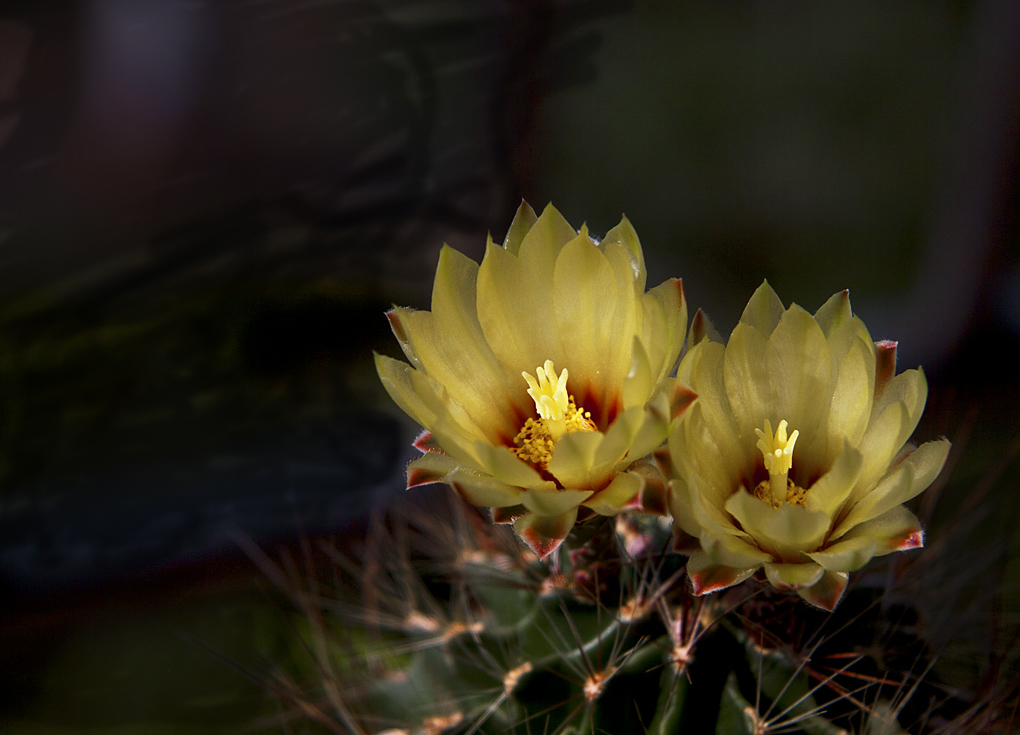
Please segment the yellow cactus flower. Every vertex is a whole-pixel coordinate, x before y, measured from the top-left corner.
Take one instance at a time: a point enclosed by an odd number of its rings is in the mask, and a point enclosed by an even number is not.
[[[700,313],[695,317],[689,349],[678,369],[677,378],[689,384],[700,397],[672,428],[669,443],[670,504],[679,549],[692,553],[686,565],[696,593],[703,594],[736,584],[761,569],[776,588],[791,589],[812,604],[830,611],[838,603],[851,573],[876,556],[923,545],[923,533],[915,516],[901,504],[927,488],[943,468],[951,444],[944,439],[915,447],[907,443],[923,411],[928,389],[922,371],[912,369],[895,376],[895,342],[873,342],[863,322],[852,314],[847,291],[832,296],[813,316],[795,304],[787,309],[766,282],[751,299],[726,345]]]
[[[597,243],[584,226],[576,232],[551,204],[539,218],[525,202],[519,209],[502,247],[489,240],[480,265],[448,246],[442,248],[429,312],[395,307],[387,316],[409,363],[378,355],[375,362],[383,384],[395,402],[427,430],[415,444],[424,454],[408,466],[408,487],[443,481],[471,504],[493,508],[494,521],[513,522],[515,531],[542,558],[556,549],[581,514],[613,515],[630,506],[666,513],[665,481],[654,482],[654,468],[644,458],[665,441],[670,423],[694,398],[693,394],[670,377],[686,334],[686,305],[680,280],[672,279],[645,293],[645,267],[638,237],[626,218]]]

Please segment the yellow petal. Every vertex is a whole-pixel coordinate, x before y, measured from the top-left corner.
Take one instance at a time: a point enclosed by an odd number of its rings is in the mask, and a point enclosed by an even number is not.
[[[805,509],[820,512],[831,518],[835,516],[852,491],[861,473],[863,462],[861,453],[848,444],[833,463],[832,468],[809,488],[805,495]]]
[[[547,275],[551,276],[560,249],[568,242],[576,238],[578,233],[550,203],[544,210],[522,241],[519,253],[520,261],[533,277]]]
[[[538,218],[530,205],[522,200],[504,239],[503,247],[508,252],[514,255],[518,255],[523,239],[535,224]]]
[[[629,463],[646,455],[648,451],[633,455],[628,455],[636,435],[644,422],[645,410],[642,406],[636,406],[621,413],[607,430],[593,460],[593,467],[608,469],[627,457]]]
[[[385,313],[392,331],[405,355],[413,366],[417,368],[421,368],[421,364],[405,326],[404,319],[407,314],[413,310],[396,306]]]
[[[691,325],[691,335],[688,345],[688,349],[698,344],[705,339],[719,343],[723,343],[724,341],[721,335],[704,312],[700,308],[696,313]]]
[[[524,492],[519,501],[530,511],[541,516],[554,516],[570,511],[592,496],[592,490],[539,490],[529,489]]]
[[[757,566],[773,560],[773,556],[740,538],[728,535],[718,536],[702,536],[701,543],[704,551],[714,562],[737,568],[745,568]]]
[[[859,444],[866,430],[871,412],[874,378],[874,358],[871,343],[855,338],[846,353],[837,363],[837,371],[827,423],[828,447],[827,456],[834,457],[845,441],[855,446]]]
[[[623,405],[625,409],[643,405],[648,400],[654,385],[654,379],[651,363],[640,339],[634,337],[632,344],[632,361],[626,376],[622,382],[622,395]]]
[[[377,371],[384,388],[397,405],[415,421],[425,428],[430,428],[435,422],[435,413],[416,391],[412,381],[412,373],[416,371],[408,364],[390,357],[374,353],[374,357]]]
[[[406,472],[408,489],[424,485],[441,482],[445,483],[448,475],[462,466],[451,456],[442,453],[434,452],[429,452],[408,464]]]
[[[673,278],[652,289],[642,297],[643,320],[642,341],[648,350],[651,364],[653,368],[653,380],[657,381],[671,374],[683,345],[686,334],[687,322],[687,308],[682,280]]]
[[[526,488],[553,489],[553,483],[543,479],[533,467],[516,456],[507,446],[495,446],[479,439],[475,444],[475,453],[480,459],[482,468],[499,480],[507,484]]]
[[[824,573],[823,568],[813,561],[804,563],[767,563],[763,565],[767,578],[772,585],[778,589],[793,590],[811,586],[817,583]]]
[[[775,387],[766,369],[766,353],[768,341],[762,332],[746,323],[739,323],[731,334],[723,356],[723,376],[726,394],[735,419],[738,434],[736,438],[741,445],[753,444],[753,428],[758,428],[764,417],[778,416],[779,407]],[[706,396],[699,382],[692,380],[691,385],[701,396]],[[708,347],[712,344],[701,343],[699,347]]]
[[[714,561],[706,554],[702,552],[692,554],[686,565],[687,573],[692,583],[694,593],[699,596],[712,593],[740,583],[749,578],[761,564],[745,568],[736,568],[722,565]]]
[[[523,491],[519,488],[503,483],[488,475],[461,468],[450,473],[446,481],[458,495],[470,504],[481,507],[509,507],[521,503]]]
[[[759,545],[782,557],[794,556],[800,552],[815,550],[820,546],[830,528],[830,518],[824,513],[786,503],[776,510],[744,491],[737,491],[726,503],[726,509],[741,525]]]
[[[630,280],[634,283],[635,291],[640,294],[644,292],[646,281],[645,267],[642,249],[636,232],[627,218],[623,217],[618,225],[610,230],[601,241],[600,246],[607,254],[617,247],[626,254],[632,275]]]
[[[594,473],[596,452],[603,440],[602,432],[580,432],[564,435],[557,442],[547,469],[564,487],[574,489],[597,489],[602,478]]]
[[[795,465],[799,468],[795,474],[813,473],[820,468],[811,466],[813,457],[823,462],[828,448],[826,429],[830,397],[832,393],[833,367],[828,344],[821,329],[812,316],[795,304],[784,313],[768,341],[765,372],[774,392],[775,421],[788,420],[791,430],[799,430],[800,434]],[[762,414],[759,419],[769,418],[769,414]]]
[[[766,338],[770,335],[777,325],[785,310],[782,302],[766,280],[758,288],[752,296],[745,308],[740,319],[740,323],[750,326],[757,330]]]
[[[814,317],[827,337],[833,333],[852,318],[848,289],[832,295],[816,312]]]
[[[812,605],[831,612],[839,602],[846,588],[849,574],[840,572],[834,572],[826,570],[814,585],[798,589],[797,594]]]
[[[869,541],[874,542],[875,556],[880,556],[891,552],[922,547],[924,540],[924,534],[919,521],[913,513],[903,506],[896,506],[877,517],[855,526],[838,543],[863,543]]]
[[[871,559],[875,556],[878,546],[874,539],[865,537],[842,539],[820,551],[806,553],[810,558],[829,571],[838,572],[851,572],[861,568]]]
[[[679,477],[675,477],[669,481],[669,492],[668,497],[669,511],[674,520],[674,524],[678,525],[688,534],[695,537],[699,537],[704,534],[704,529],[698,521],[693,509],[693,503],[687,483]]]
[[[557,549],[572,528],[577,516],[577,509],[573,508],[559,515],[551,516],[542,516],[531,513],[516,518],[512,524],[515,532],[542,560]]]
[[[911,499],[928,487],[938,475],[945,463],[951,446],[947,439],[926,443],[912,452],[876,486],[857,501],[844,521],[840,523],[838,532],[842,533],[850,530],[856,525],[873,519]]]
[[[515,380],[524,371],[534,371],[536,365],[541,365],[549,359],[559,363],[560,347],[554,331],[548,328],[548,316],[552,309],[552,270],[543,278],[537,281],[518,258],[508,253],[500,247],[492,245],[487,250],[479,269],[476,294],[478,318],[484,335],[509,380]]]
[[[563,246],[556,261],[553,277],[553,313],[539,315],[546,328],[557,334],[560,342],[560,354],[567,356],[572,393],[583,403],[587,396],[593,396],[603,407],[612,393],[618,392],[623,372],[630,367],[630,344],[619,345],[618,340],[627,338],[612,331],[617,302],[634,298],[630,293],[618,294],[616,278],[605,255],[589,239],[585,231]],[[613,344],[626,351],[615,359],[620,365],[614,365]]]
[[[641,491],[645,483],[644,479],[639,475],[631,473],[621,473],[616,475],[612,482],[605,488],[585,500],[583,504],[601,515],[610,516],[618,514]]]
[[[861,476],[850,498],[851,502],[857,502],[874,487],[879,480],[887,473],[890,463],[903,446],[902,436],[909,432],[907,428],[908,422],[907,409],[902,403],[896,402],[886,408],[877,418],[872,420],[859,446],[864,462]]]

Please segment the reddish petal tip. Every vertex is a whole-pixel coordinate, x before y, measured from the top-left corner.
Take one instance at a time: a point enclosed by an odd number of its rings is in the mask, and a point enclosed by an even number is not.
[[[670,401],[670,419],[671,421],[684,413],[699,395],[688,387],[678,382],[676,382]]]
[[[544,536],[529,528],[523,531],[521,537],[540,559],[544,559],[558,548],[563,542],[564,538],[555,539]]]
[[[731,586],[742,580],[744,570],[720,566],[714,566],[696,572],[690,575],[694,594],[700,596],[709,594]]]
[[[444,480],[445,474],[440,472],[414,467],[408,469],[407,476],[407,489],[440,482]]]
[[[924,533],[921,529],[916,529],[900,538],[891,541],[890,548],[895,551],[900,551],[924,547]]]
[[[423,453],[431,452],[444,453],[436,441],[432,433],[425,429],[416,439],[411,445]]]

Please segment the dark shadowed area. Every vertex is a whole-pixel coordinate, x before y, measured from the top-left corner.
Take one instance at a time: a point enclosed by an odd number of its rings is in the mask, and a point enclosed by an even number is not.
[[[947,490],[923,507],[933,527],[975,504],[984,510],[975,527],[1005,584],[996,599],[1008,628],[1020,612],[1017,498],[1020,317],[1020,6],[1011,0],[905,0],[830,4],[640,0],[237,0],[209,2],[182,0],[11,1],[0,6],[0,730],[21,735],[251,732],[253,720],[276,712],[272,699],[228,662],[263,672],[292,645],[243,545],[295,548],[304,537],[332,536],[339,548],[356,545],[372,512],[401,492],[416,430],[379,386],[370,353],[400,354],[383,314],[392,303],[427,308],[435,264],[443,242],[479,260],[489,231],[499,241],[523,196],[539,210],[551,200],[572,224],[603,234],[625,213],[642,237],[651,285],[681,275],[692,314],[702,306],[726,334],[761,279],[811,311],[844,287],[876,339],[899,339],[901,366],[923,365],[932,389],[918,439],[948,435],[957,446]]]

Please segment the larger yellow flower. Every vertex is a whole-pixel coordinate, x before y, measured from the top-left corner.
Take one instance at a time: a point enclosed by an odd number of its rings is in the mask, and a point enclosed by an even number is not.
[[[767,282],[756,291],[725,346],[700,314],[695,319],[691,345],[678,370],[678,379],[688,382],[700,397],[674,426],[668,443],[673,466],[670,499],[680,547],[693,536],[701,543],[686,565],[697,593],[702,594],[736,584],[762,568],[774,587],[794,590],[811,603],[830,611],[838,603],[849,575],[874,556],[923,545],[923,533],[915,516],[900,504],[924,490],[940,472],[951,445],[945,440],[929,442],[916,449],[907,443],[923,411],[928,389],[920,369],[895,375],[895,342],[874,343],[861,320],[852,315],[846,291],[832,296],[813,316],[794,304],[787,310]]]
[[[629,505],[651,504],[645,493],[649,465],[636,463],[665,441],[670,423],[693,399],[693,394],[669,377],[686,335],[686,306],[681,282],[673,278],[645,294],[645,269],[638,237],[626,218],[599,243],[590,238],[585,226],[576,232],[551,205],[538,218],[528,204],[522,204],[501,247],[489,240],[481,266],[450,247],[443,247],[434,284],[431,312],[397,308],[388,313],[393,330],[411,364],[376,355],[379,378],[395,402],[428,431],[415,443],[425,454],[408,466],[408,487],[444,481],[471,504],[494,508],[495,521],[513,521],[516,532],[542,557],[554,550],[574,525],[580,507],[608,516]]]

